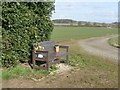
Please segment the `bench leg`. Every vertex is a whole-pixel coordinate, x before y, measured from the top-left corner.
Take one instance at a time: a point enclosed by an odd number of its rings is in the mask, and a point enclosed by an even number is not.
[[[69,64],[69,53],[66,57],[66,63]],[[66,51],[68,53],[69,52],[68,49],[68,47]]]
[[[46,67],[49,72],[49,62],[47,61],[46,65],[48,66]]]
[[[36,62],[37,61],[33,60],[33,69],[35,69]]]
[[[35,53],[36,52],[32,51],[32,57],[33,69],[35,69],[35,63],[36,65],[35,57]]]
[[[69,64],[69,58],[67,54],[66,59],[66,64]]]

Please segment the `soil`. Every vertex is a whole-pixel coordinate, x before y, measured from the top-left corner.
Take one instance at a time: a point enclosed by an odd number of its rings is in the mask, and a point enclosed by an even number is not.
[[[89,70],[85,69],[80,69],[71,67],[64,65],[60,65],[60,67],[63,66],[63,67],[59,69],[53,73],[52,73],[47,76],[40,78],[42,79],[38,79],[32,80],[34,79],[28,79],[26,75],[26,77],[20,77],[15,79],[7,80],[2,82],[3,88],[97,88],[95,87],[101,88],[105,87],[106,88],[112,88],[116,87],[117,88],[116,80],[113,80],[111,84],[111,81],[112,80],[106,80],[106,76],[107,77],[109,76],[106,74],[110,72],[102,72],[98,71],[95,69],[94,68],[94,73],[90,68]],[[66,67],[67,69],[64,68]]]

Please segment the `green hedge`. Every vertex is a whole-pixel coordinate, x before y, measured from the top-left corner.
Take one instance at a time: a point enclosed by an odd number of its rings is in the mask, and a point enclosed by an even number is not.
[[[16,65],[19,61],[25,62],[29,60],[30,60],[31,56],[32,43],[48,40],[50,39],[50,35],[53,29],[53,25],[51,20],[50,18],[54,9],[54,3],[52,2],[3,2],[2,5],[2,65],[7,67]]]

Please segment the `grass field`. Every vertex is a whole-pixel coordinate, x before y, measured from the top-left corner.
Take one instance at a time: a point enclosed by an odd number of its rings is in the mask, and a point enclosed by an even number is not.
[[[114,28],[112,29],[103,28],[91,27],[55,27],[52,33],[51,39],[56,41],[57,43],[66,44],[70,46],[69,52],[70,52],[69,58],[70,62],[70,65],[80,70],[75,72],[77,73],[76,74],[72,74],[71,72],[71,77],[72,81],[66,81],[68,80],[63,81],[68,84],[65,85],[74,85],[78,84],[79,85],[82,87],[88,88],[92,87],[97,88],[111,88],[118,87],[118,68],[116,64],[114,64],[108,60],[104,58],[99,57],[92,55],[87,54],[84,50],[82,50],[78,44],[78,40],[87,38],[94,37],[104,36],[106,35],[117,34],[118,30]],[[37,71],[33,71],[26,69],[22,68],[18,66],[18,67],[13,68],[12,70],[8,70],[4,71],[2,75],[3,79],[8,79],[20,76],[29,76],[29,75],[34,73],[38,74],[39,76],[39,72],[37,73],[35,72]],[[63,83],[62,81],[61,83]],[[79,75],[81,76],[78,76]]]
[[[110,28],[104,28],[100,27],[102,28],[98,27],[54,27],[54,29],[52,33],[51,39],[57,41],[63,41],[77,39],[78,40],[79,39],[83,39],[92,37],[103,36],[107,35],[116,34],[118,33],[118,29],[116,28],[108,29]]]

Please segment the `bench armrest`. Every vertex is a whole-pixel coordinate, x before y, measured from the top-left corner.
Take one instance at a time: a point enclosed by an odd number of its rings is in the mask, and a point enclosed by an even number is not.
[[[58,44],[59,48],[63,49],[67,49],[66,50],[67,53],[68,51],[69,46],[61,45],[59,45]]]
[[[69,46],[61,45],[59,45],[59,48],[69,48]]]

